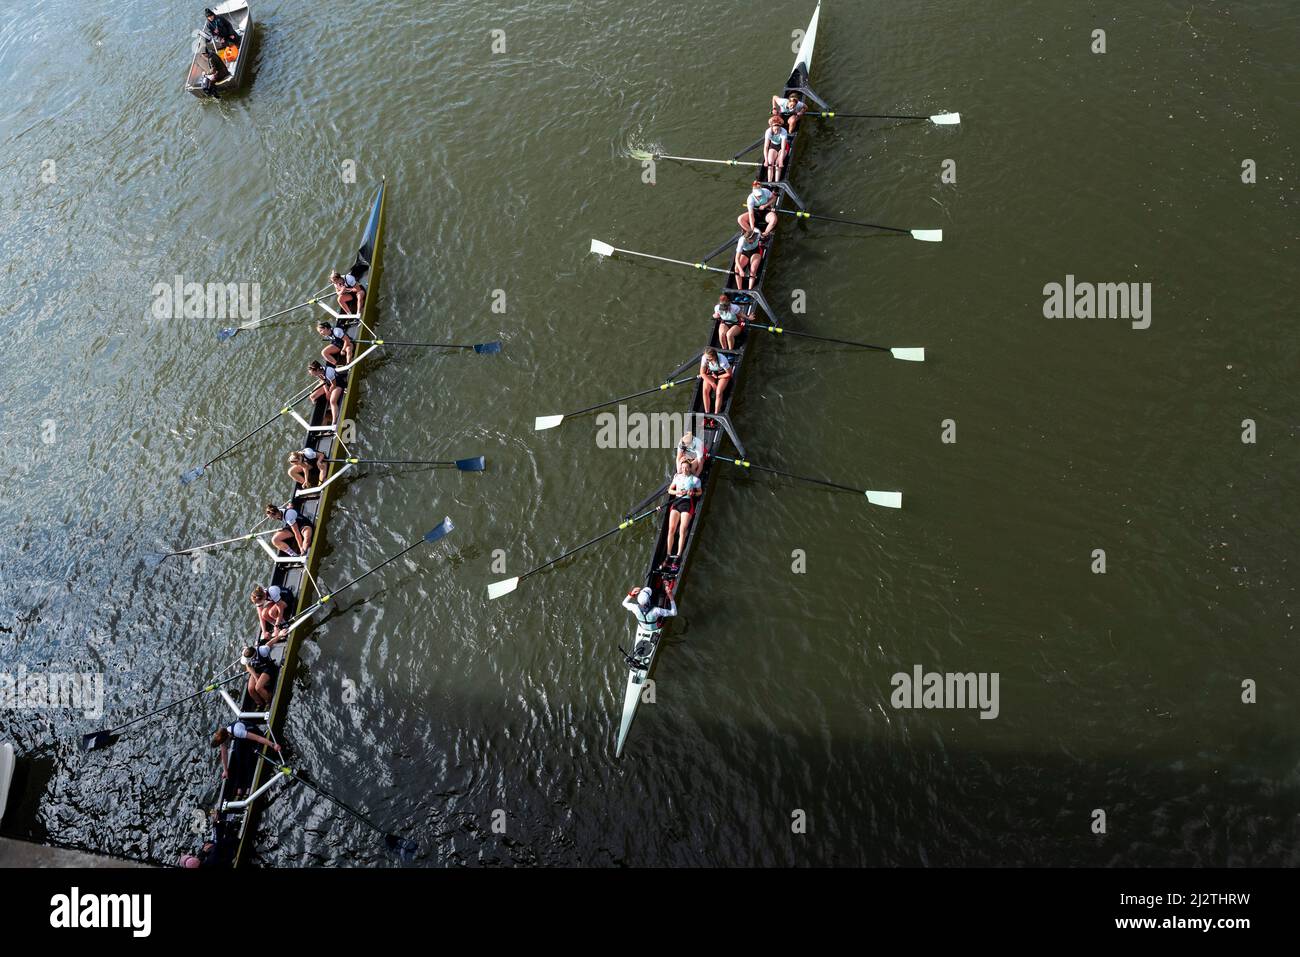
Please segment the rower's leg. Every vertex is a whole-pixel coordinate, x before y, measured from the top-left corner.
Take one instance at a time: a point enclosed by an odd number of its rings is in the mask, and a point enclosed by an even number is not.
[[[288,544],[293,538],[291,531],[288,528],[279,530],[272,538],[272,544],[277,550],[286,554],[290,554]]]
[[[678,524],[678,536],[677,547],[674,553],[680,558],[683,551],[688,529],[691,521],[691,517],[689,512],[679,512],[680,520]]]

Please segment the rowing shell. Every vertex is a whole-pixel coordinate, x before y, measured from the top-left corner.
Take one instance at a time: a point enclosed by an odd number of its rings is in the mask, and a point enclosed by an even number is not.
[[[223,782],[217,805],[217,829],[223,843],[237,844],[231,857],[221,856],[236,866],[246,862],[254,849],[257,819],[262,805],[259,789],[265,789],[274,763],[255,760],[255,745],[238,740],[231,749],[231,777]],[[353,466],[335,462],[321,487],[294,490],[294,507],[311,522],[314,531],[305,561],[273,557],[272,583],[289,592],[288,619],[320,593],[316,580],[317,567],[322,556],[325,519],[335,480]],[[386,184],[381,184],[371,205],[356,258],[349,271],[367,290],[358,320],[334,320],[346,324],[353,337],[374,338],[385,222]],[[301,638],[310,628],[293,628],[286,639],[275,646],[278,676],[266,726],[273,741],[283,725]],[[350,453],[341,437],[325,424],[328,420],[328,398],[322,397],[314,406],[303,445],[331,458],[347,458]],[[340,409],[340,423],[351,421],[360,374],[373,347],[357,355],[346,368],[349,380]],[[242,712],[258,711],[245,688],[239,705]],[[241,790],[250,796],[241,800],[234,795]],[[241,760],[236,770],[236,752]]]
[[[704,443],[705,457],[701,477],[702,493],[691,508],[691,522],[676,571],[664,572],[661,567],[668,553],[668,532],[671,512],[665,509],[656,545],[647,570],[645,582],[653,591],[652,603],[660,607],[668,607],[669,599],[665,588],[674,582],[674,596],[680,600],[683,580],[689,561],[713,473],[712,460],[726,433],[715,419],[713,425],[706,425],[697,431]],[[649,637],[639,626],[633,636],[634,649],[628,677],[615,756],[621,756],[632,724],[643,696],[663,634],[662,629]],[[820,2],[809,23],[785,87],[785,92],[800,91],[807,87],[815,45],[820,12]],[[729,420],[732,402],[740,384],[742,372],[750,365],[745,359],[748,352],[749,332],[744,332],[732,357],[733,376],[724,401],[723,416]],[[775,231],[761,262],[755,288],[761,291],[775,245]],[[702,385],[697,383],[690,411],[693,421],[700,422],[704,419]],[[792,143],[783,175],[788,179],[796,153],[796,147],[802,139],[806,123],[801,123]],[[718,325],[715,321],[708,345],[721,349],[718,333]],[[733,275],[729,274],[723,288],[724,292],[735,294]],[[783,191],[778,206],[787,201]]]

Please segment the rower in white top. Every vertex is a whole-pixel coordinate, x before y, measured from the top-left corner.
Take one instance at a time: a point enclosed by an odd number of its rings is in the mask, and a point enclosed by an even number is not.
[[[650,654],[653,642],[656,641],[662,629],[661,619],[676,616],[677,608],[669,583],[668,594],[670,603],[668,608],[652,606],[653,593],[650,587],[632,588],[622,605],[630,611],[638,623],[636,645],[630,658],[644,662]]]
[[[787,158],[791,147],[792,135],[783,122],[780,116],[774,115],[769,119],[769,126],[764,135],[764,166],[768,182],[778,182],[782,179]]]
[[[753,180],[751,192],[746,197],[746,210],[736,219],[742,231],[759,230],[764,241],[770,236],[776,227],[777,217],[774,211],[779,199],[778,194],[758,180]]]

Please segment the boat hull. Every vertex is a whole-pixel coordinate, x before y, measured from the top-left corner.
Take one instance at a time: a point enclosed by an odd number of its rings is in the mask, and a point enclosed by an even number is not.
[[[231,75],[213,85],[218,94],[236,91],[242,86],[251,58],[254,24],[250,7],[244,0],[229,0],[213,7],[214,12],[226,16],[239,34],[238,55],[233,65],[227,64]],[[198,98],[205,99],[209,96],[202,86],[203,69],[200,64],[200,53],[196,50],[192,58],[185,82],[185,90]]]

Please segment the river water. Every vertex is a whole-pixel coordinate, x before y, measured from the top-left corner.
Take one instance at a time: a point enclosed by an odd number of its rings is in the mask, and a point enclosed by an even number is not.
[[[759,342],[735,415],[751,461],[857,486],[904,491],[902,512],[786,479],[725,473],[716,483],[687,592],[622,760],[614,758],[630,620],[618,602],[642,575],[653,532],[643,525],[614,537],[488,604],[487,582],[521,572],[606,529],[662,480],[666,451],[598,448],[594,417],[535,434],[532,420],[652,386],[702,345],[717,283],[677,266],[592,258],[590,239],[692,261],[731,236],[746,171],[660,162],[650,186],[629,149],[726,158],[758,136],[812,5],[573,2],[369,4],[260,3],[247,92],[203,103],[181,91],[193,18],[171,2],[140,0],[129,16],[59,0],[0,25],[4,331],[0,660],[6,673],[97,672],[106,681],[105,719],[65,710],[0,709],[0,738],[16,742],[23,768],[3,833],[169,864],[192,840],[193,817],[215,786],[215,700],[172,712],[102,753],[80,753],[78,735],[192,691],[229,663],[250,620],[246,594],[266,564],[249,545],[154,568],[147,553],[244,532],[286,487],[280,465],[297,432],[277,425],[185,489],[176,478],[279,408],[317,347],[304,319],[217,342],[218,320],[155,317],[155,283],[257,282],[264,314],[306,299],[351,258],[369,197],[382,175],[390,187],[380,330],[396,339],[506,343],[496,358],[389,348],[360,383],[358,446],[374,457],[488,457],[485,474],[376,468],[347,484],[329,519],[322,579],[337,586],[450,514],[454,535],[362,584],[305,642],[285,734],[297,765],[370,816],[421,841],[420,865],[1297,864],[1297,411],[1295,397],[1297,10],[1291,2],[827,2],[813,66],[813,86],[841,112],[963,114],[960,127],[847,119],[808,128],[793,179],[813,212],[946,232],[937,246],[828,223],[787,224],[766,287],[793,329],[928,351],[925,364],[790,337]],[[303,789],[290,789],[264,814],[258,859],[267,866],[391,864],[370,833]],[[894,708],[892,677],[915,669],[998,674],[998,713]],[[1150,321],[1043,317],[1045,285],[1078,282],[1150,284]],[[680,390],[629,411],[677,411]]]

